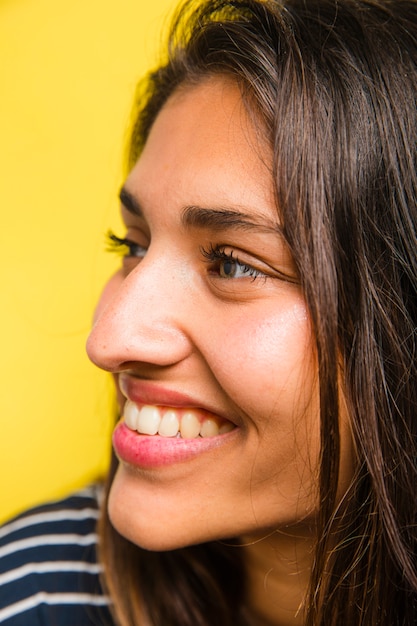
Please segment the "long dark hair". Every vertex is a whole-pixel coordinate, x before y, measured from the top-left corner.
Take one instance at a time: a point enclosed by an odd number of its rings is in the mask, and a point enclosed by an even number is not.
[[[306,600],[306,624],[310,626],[412,626],[417,620],[416,530],[417,396],[417,173],[417,116],[416,112],[417,68],[417,2],[411,0],[205,0],[188,0],[174,21],[170,37],[168,60],[146,80],[139,91],[129,155],[130,166],[137,160],[158,112],[178,85],[197,83],[214,74],[230,76],[239,84],[246,107],[273,148],[276,197],[287,240],[300,274],[315,333],[319,363],[321,422],[320,509],[317,524],[317,544],[309,594]],[[101,528],[101,553],[118,623],[124,626],[221,626],[250,624],[245,611],[245,572],[239,548],[213,543],[166,553],[148,553],[128,542],[112,528],[104,510]],[[340,505],[337,500],[339,465],[339,404],[342,397],[347,406],[357,459],[354,479]],[[110,486],[116,462],[108,477]]]

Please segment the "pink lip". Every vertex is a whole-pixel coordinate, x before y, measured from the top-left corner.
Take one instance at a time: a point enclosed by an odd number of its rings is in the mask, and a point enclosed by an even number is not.
[[[116,454],[121,461],[138,468],[151,469],[188,461],[202,454],[221,446],[234,434],[235,430],[225,434],[213,437],[189,439],[163,437],[156,435],[142,435],[127,428],[123,422],[118,422],[113,434],[113,444]]]
[[[229,417],[219,414],[215,407],[209,406],[195,398],[181,392],[163,387],[156,383],[137,378],[123,371],[118,378],[118,384],[122,394],[131,401],[140,406],[145,404],[178,408],[199,408],[213,414],[216,414],[231,421]]]

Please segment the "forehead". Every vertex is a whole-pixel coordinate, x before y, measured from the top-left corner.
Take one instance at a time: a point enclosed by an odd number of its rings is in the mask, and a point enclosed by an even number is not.
[[[147,201],[146,195],[157,190],[171,199],[184,194],[190,197],[184,198],[187,204],[197,204],[210,202],[212,196],[216,196],[216,203],[234,204],[268,209],[268,216],[274,199],[271,171],[272,155],[269,147],[249,115],[238,86],[230,80],[214,76],[196,85],[183,85],[171,96],[156,118],[143,151],[126,184],[129,190],[139,195],[142,203]]]

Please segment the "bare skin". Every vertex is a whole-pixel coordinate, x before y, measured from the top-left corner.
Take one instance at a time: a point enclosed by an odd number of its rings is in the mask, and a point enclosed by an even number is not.
[[[122,269],[109,281],[97,310],[97,320],[87,345],[90,358],[100,367],[115,374],[122,416],[126,400],[140,408],[144,403],[179,413],[190,410],[200,419],[209,412],[222,423],[228,422],[233,430],[215,439],[213,447],[184,460],[155,467],[122,458],[110,494],[109,514],[116,529],[134,543],[150,550],[170,550],[193,544],[230,537],[244,537],[250,593],[248,601],[257,626],[300,626],[303,622],[303,603],[309,576],[314,520],[318,509],[317,472],[319,460],[319,411],[317,361],[309,315],[292,259],[280,233],[279,216],[274,200],[270,150],[262,142],[247,114],[237,85],[219,77],[176,92],[158,115],[142,155],[123,186],[122,209],[130,251],[124,258]],[[350,440],[347,428],[342,429],[341,493],[351,474]],[[125,428],[123,420],[120,427],[130,440],[153,445],[151,439]],[[169,455],[177,444],[154,438]]]

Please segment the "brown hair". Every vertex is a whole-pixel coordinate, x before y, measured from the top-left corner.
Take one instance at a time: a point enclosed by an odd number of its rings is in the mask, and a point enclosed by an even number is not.
[[[139,94],[129,156],[130,166],[137,160],[158,112],[178,85],[200,81],[213,74],[228,75],[240,85],[245,103],[261,125],[273,149],[277,205],[284,224],[285,235],[297,264],[315,331],[319,361],[321,420],[320,508],[316,554],[306,606],[306,624],[310,626],[412,626],[417,614],[416,536],[417,388],[417,258],[416,167],[417,3],[411,0],[205,0],[188,0],[175,19],[170,36],[168,61],[148,77]],[[216,542],[165,553],[149,553],[128,542],[112,528],[104,510],[101,526],[101,555],[118,625],[199,626],[250,624],[245,612],[245,573],[239,550]],[[342,384],[357,453],[357,472],[341,507],[336,504],[339,458],[339,397]],[[114,460],[109,485],[115,470]]]

